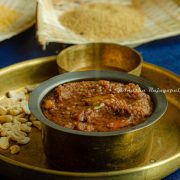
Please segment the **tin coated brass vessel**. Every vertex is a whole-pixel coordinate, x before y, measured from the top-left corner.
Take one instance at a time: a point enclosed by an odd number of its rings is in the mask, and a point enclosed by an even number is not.
[[[148,88],[151,87],[155,89],[159,88],[152,83],[142,78],[122,72],[106,70],[107,71],[86,71],[67,73],[53,77],[38,86],[31,94],[29,100],[29,107],[34,116],[43,123],[43,142],[45,153],[47,157],[47,161],[56,168],[61,170],[76,171],[106,171],[123,169],[136,166],[145,161],[147,151],[151,145],[153,128],[154,124],[163,116],[167,108],[167,103],[165,95],[161,92],[154,93],[152,92],[148,92]],[[61,84],[72,82],[88,80],[100,80],[98,79],[126,83],[132,83],[137,84],[150,95],[154,105],[154,109],[152,115],[143,122],[135,126],[110,132],[88,132],[75,130],[63,127],[46,118],[42,112],[41,103],[46,95],[56,87]]]

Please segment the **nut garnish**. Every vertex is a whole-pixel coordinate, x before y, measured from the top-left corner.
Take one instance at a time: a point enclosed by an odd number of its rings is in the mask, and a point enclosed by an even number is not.
[[[7,92],[7,95],[0,99],[0,148],[5,150],[9,148],[10,147],[10,152],[12,154],[17,154],[20,150],[20,146],[18,145],[24,144],[22,145],[29,143],[30,139],[29,134],[31,133],[32,127],[33,126],[40,130],[41,130],[41,122],[36,119],[31,113],[29,109],[28,104],[27,97],[29,92],[30,92],[34,89],[32,88],[25,88],[20,91],[16,91],[12,90]],[[14,145],[9,146],[11,142]]]
[[[10,147],[10,150],[11,154],[17,154],[20,150],[20,146],[16,145],[14,145]]]

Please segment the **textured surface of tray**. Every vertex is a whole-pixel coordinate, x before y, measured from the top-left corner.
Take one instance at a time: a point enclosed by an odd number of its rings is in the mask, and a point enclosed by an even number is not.
[[[154,133],[153,140],[146,161],[138,167],[119,171],[93,173],[63,172],[50,169],[46,163],[46,161],[42,146],[41,133],[34,128],[32,134],[31,132],[32,139],[30,143],[22,147],[21,152],[17,155],[12,155],[7,151],[0,151],[0,173],[1,173],[7,176],[31,179],[43,178],[44,179],[52,178],[67,179],[80,179],[83,177],[87,179],[108,179],[116,179],[123,178],[132,180],[141,179],[159,179],[166,176],[177,169],[180,165],[180,128],[179,109],[180,111],[179,93],[167,93],[169,104],[168,110],[166,114],[156,126]],[[57,67],[55,61],[55,57],[47,57],[41,58],[32,61],[28,61],[5,68],[0,71],[0,83],[4,85],[0,87],[0,97],[9,89],[18,89],[27,85],[28,84],[34,84],[39,83],[57,74],[58,74]],[[142,76],[152,81],[164,89],[178,89],[180,81],[177,76],[165,70],[153,65],[144,63],[143,67]]]

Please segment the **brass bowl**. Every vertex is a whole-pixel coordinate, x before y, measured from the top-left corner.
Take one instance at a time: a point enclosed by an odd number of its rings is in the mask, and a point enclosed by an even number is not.
[[[116,70],[128,72],[130,74],[137,75],[138,77],[141,73],[142,64],[143,60],[141,55],[136,51],[126,46],[119,45],[115,44],[97,43],[91,43],[93,44],[76,45],[69,47],[62,51],[61,52],[57,57],[57,62],[59,69],[60,73],[77,71],[86,70]]]
[[[148,88],[151,87],[157,90],[157,87],[150,82],[142,78],[117,71],[86,71],[80,72],[66,73],[62,75],[59,75],[46,81],[33,91],[31,95],[30,94],[29,105],[30,109],[35,116],[43,123],[43,144],[48,163],[57,169],[71,171],[106,171],[123,169],[137,166],[139,164],[145,160],[146,154],[151,143],[151,141],[154,123],[159,120],[161,116],[165,113],[167,106],[166,96],[161,92],[154,93],[150,92],[149,93],[155,105],[153,114],[144,122],[131,128],[109,132],[84,132],[71,129],[65,128],[47,119],[43,114],[41,107],[41,102],[48,93],[60,84],[74,81],[103,79],[126,83],[131,82],[138,84],[140,87],[148,92]]]

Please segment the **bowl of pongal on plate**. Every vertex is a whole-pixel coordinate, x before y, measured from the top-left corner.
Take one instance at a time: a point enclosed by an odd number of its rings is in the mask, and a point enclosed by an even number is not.
[[[30,109],[37,119],[43,123],[43,143],[44,149],[48,163],[57,169],[75,171],[106,171],[123,169],[136,166],[144,161],[150,145],[151,141],[154,123],[158,121],[165,112],[167,107],[167,103],[165,95],[161,92],[154,93],[149,91],[149,88],[157,89],[158,87],[150,82],[142,78],[122,72],[116,71],[84,71],[61,74],[46,81],[33,91],[30,96],[29,103]]]

